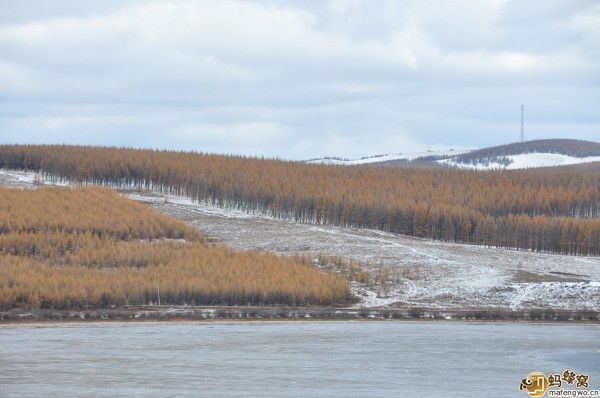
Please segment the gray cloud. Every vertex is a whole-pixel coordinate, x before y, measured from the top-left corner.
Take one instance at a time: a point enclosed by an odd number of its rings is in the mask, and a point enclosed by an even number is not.
[[[514,141],[518,135],[519,105],[525,102],[528,138],[565,137],[600,140],[600,64],[600,4],[592,1],[380,1],[334,0],[329,2],[247,1],[204,1],[118,2],[30,1],[7,6],[0,15],[0,142],[56,142],[154,147],[299,158],[329,155],[358,156],[373,153],[421,150],[425,147],[476,147]]]

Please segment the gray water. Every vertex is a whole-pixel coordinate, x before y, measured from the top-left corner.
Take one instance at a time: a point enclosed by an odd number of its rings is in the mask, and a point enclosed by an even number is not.
[[[0,397],[43,396],[143,396],[276,397],[283,396],[306,397],[528,397],[518,387],[521,379],[533,370],[560,374],[566,368],[590,375],[590,388],[600,389],[600,327],[596,325],[486,323],[386,322],[258,322],[250,323],[124,323],[0,327]]]

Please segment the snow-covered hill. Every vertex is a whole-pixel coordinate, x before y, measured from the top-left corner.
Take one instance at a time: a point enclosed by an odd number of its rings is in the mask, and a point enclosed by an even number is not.
[[[438,163],[462,168],[469,168],[482,170],[497,169],[521,169],[560,166],[570,165],[600,161],[600,156],[577,157],[554,153],[524,153],[526,154],[508,155],[496,160],[495,159],[473,163],[465,163],[459,162],[454,158],[439,160]]]
[[[347,159],[335,157],[328,157],[308,160],[307,163],[346,165],[358,165],[378,163],[389,162],[397,162],[401,163],[402,161],[411,162],[420,159],[430,158],[443,159],[453,157],[459,155],[468,153],[470,151],[464,150],[457,150],[452,149],[444,151],[436,151],[430,150],[418,152],[409,152],[390,154],[373,155],[357,159]]]
[[[521,169],[572,165],[600,161],[600,143],[579,140],[565,139],[547,139],[545,140],[537,140],[485,148],[445,159],[437,160],[438,163],[451,166],[484,170],[489,169]]]
[[[566,139],[550,139],[523,142],[485,148],[477,150],[458,150],[411,152],[369,156],[358,159],[328,158],[310,159],[307,163],[329,164],[353,166],[354,165],[379,164],[391,166],[400,166],[410,164],[437,166],[447,166],[482,170],[499,169],[521,169],[573,165],[594,162],[600,162],[600,143],[586,141]]]

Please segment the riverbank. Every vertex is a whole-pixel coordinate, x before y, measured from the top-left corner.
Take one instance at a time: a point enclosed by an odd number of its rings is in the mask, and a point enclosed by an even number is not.
[[[540,309],[514,310],[500,309],[478,309],[450,310],[426,308],[349,308],[315,307],[203,307],[181,306],[177,307],[157,306],[135,307],[104,309],[70,310],[55,310],[47,309],[29,310],[13,309],[0,312],[0,324],[50,322],[128,321],[179,321],[242,320],[335,320],[339,321],[360,320],[407,320],[488,321],[565,322],[600,322],[600,311],[591,311]]]

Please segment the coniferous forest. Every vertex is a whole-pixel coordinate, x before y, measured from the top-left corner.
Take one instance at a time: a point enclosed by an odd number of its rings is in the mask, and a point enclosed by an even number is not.
[[[347,281],[337,273],[321,271],[303,257],[284,257],[252,251],[239,251],[207,244],[198,232],[180,221],[157,213],[146,206],[124,198],[112,189],[100,187],[44,188],[29,190],[0,188],[0,309],[17,307],[32,308],[73,309],[155,304],[230,305],[338,305],[353,301]]]
[[[225,207],[270,214],[276,217],[304,222],[370,228],[413,236],[456,242],[566,254],[600,255],[600,167],[539,169],[500,171],[481,171],[438,168],[361,166],[357,167],[318,165],[276,160],[195,153],[117,148],[54,145],[42,146],[19,145],[2,145],[0,149],[0,168],[34,170],[53,178],[85,184],[96,184],[120,187],[150,188]]]

